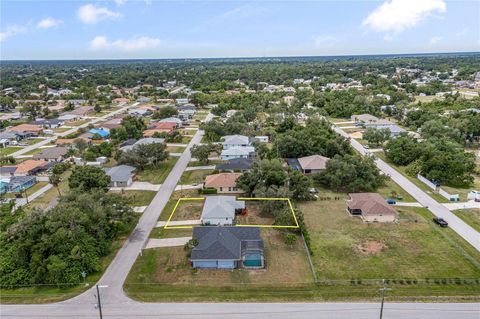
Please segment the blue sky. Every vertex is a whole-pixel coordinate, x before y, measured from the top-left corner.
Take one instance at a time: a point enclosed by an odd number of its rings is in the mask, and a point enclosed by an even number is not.
[[[195,1],[116,0],[90,1],[48,1],[2,0],[0,11],[0,59],[75,59],[144,58],[227,57],[325,55],[404,53],[474,51],[480,51],[480,1],[414,0],[350,1]]]

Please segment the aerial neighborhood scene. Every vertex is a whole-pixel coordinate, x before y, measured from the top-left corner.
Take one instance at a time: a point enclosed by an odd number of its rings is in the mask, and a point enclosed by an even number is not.
[[[0,44],[0,318],[382,318],[480,318],[480,3],[473,1],[418,0],[271,2],[220,1],[1,1]]]

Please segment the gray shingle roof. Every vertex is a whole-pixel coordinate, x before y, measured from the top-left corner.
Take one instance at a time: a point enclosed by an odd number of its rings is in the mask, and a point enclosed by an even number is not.
[[[206,198],[201,217],[202,219],[209,218],[235,218],[235,209],[241,209],[245,208],[245,202],[236,200],[235,196],[208,196]]]
[[[32,158],[35,159],[55,159],[59,157],[64,156],[68,151],[68,149],[64,147],[51,147],[53,148],[48,148],[44,149],[41,153],[33,155]]]
[[[224,164],[220,164],[216,166],[217,171],[218,170],[246,170],[250,169],[253,164],[253,159],[247,158],[236,158],[238,159],[233,159]]]
[[[260,236],[260,229],[257,227],[227,227],[205,226],[201,226],[193,228],[193,238],[198,241],[198,245],[192,249],[191,260],[215,260],[219,259],[228,260],[241,260],[242,252],[246,249],[259,249],[263,250],[263,242]]]
[[[104,169],[105,173],[110,176],[112,182],[124,182],[128,181],[131,177],[132,173],[135,169],[134,167],[126,165],[121,165],[109,168]]]

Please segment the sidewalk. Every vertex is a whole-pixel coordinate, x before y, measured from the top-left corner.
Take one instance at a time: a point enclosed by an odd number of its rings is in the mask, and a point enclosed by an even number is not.
[[[191,166],[186,168],[185,171],[203,170],[213,170],[217,167],[214,165],[211,165],[207,166]]]
[[[178,226],[195,225],[199,225],[201,224],[201,220],[183,220],[181,221],[170,221],[168,225],[171,226]],[[166,225],[166,221],[158,221],[156,227],[163,227]]]

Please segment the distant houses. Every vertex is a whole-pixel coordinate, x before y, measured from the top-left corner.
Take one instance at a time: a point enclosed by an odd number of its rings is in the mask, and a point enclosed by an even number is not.
[[[320,172],[326,168],[326,164],[329,160],[329,158],[319,155],[310,155],[312,156],[301,157],[296,159],[292,158],[287,159],[287,163],[292,169],[300,171],[302,174],[307,175],[315,174]]]
[[[48,148],[44,149],[39,153],[32,156],[32,159],[41,160],[45,160],[49,162],[59,162],[63,160],[68,152],[68,148],[64,147],[51,147],[53,148]]]
[[[355,125],[367,128],[380,129],[388,129],[390,132],[390,136],[395,137],[407,131],[405,130],[394,123],[390,121],[384,119],[380,119],[375,116],[368,114],[361,114],[359,115],[351,115],[351,119],[354,123],[355,121]]]
[[[21,192],[35,185],[37,181],[35,176],[2,176],[0,179],[0,194],[11,193]]]
[[[228,160],[244,158],[244,159],[251,158],[255,157],[255,148],[251,144],[250,140],[247,136],[239,135],[229,135],[223,137],[221,142],[223,149],[221,152],[220,157],[223,160]]]

